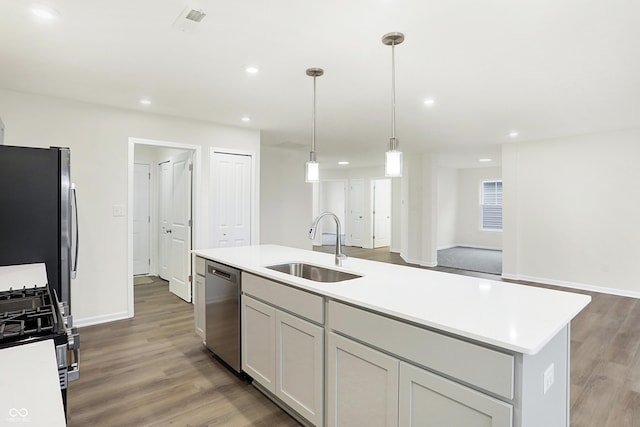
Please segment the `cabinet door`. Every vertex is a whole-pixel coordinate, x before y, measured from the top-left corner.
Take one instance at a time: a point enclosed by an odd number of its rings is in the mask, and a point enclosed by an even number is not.
[[[266,389],[275,394],[275,312],[274,308],[242,294],[242,369]]]
[[[438,427],[444,426],[451,427],[512,427],[512,409],[511,405],[451,381],[415,366],[400,362],[399,419],[400,425],[405,426]]]
[[[205,277],[198,274],[195,275],[194,296],[194,315],[195,331],[203,340],[206,336],[205,329]]]
[[[328,426],[349,427],[353,426],[382,427],[398,426],[398,381],[399,361],[394,358],[333,333],[328,333],[328,378],[327,382],[328,392]]]
[[[323,328],[289,314],[276,310],[276,395],[301,415],[317,426],[323,426],[323,410],[324,374],[323,370],[324,350],[324,337]]]

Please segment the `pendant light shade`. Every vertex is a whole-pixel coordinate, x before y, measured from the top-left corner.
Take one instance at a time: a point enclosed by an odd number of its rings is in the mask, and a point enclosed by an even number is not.
[[[390,138],[388,150],[385,154],[385,176],[390,177],[401,177],[403,170],[403,157],[402,152],[398,150],[398,140],[395,133],[395,46],[402,43],[404,40],[404,34],[397,32],[393,32],[383,35],[382,40],[383,44],[391,46],[392,50],[392,137]]]
[[[310,68],[306,70],[306,75],[313,77],[313,97],[312,120],[312,131],[311,148],[309,160],[305,165],[305,182],[310,183],[315,183],[319,182],[319,165],[316,160],[315,145],[315,122],[316,100],[316,78],[322,76],[324,72],[322,68]]]

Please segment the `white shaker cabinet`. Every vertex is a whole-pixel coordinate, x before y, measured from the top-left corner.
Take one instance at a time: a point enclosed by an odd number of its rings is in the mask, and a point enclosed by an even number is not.
[[[313,425],[322,426],[324,417],[324,328],[302,317],[313,320],[321,324],[323,320],[323,299],[319,296],[304,292],[251,274],[243,273],[242,318],[242,368],[248,374],[263,388]]]
[[[318,426],[322,425],[323,413],[324,345],[324,329],[309,322],[283,312],[276,310],[276,395],[305,418]]]
[[[400,361],[399,398],[399,422],[400,426],[449,427],[467,427],[471,426],[488,427],[512,427],[512,407],[508,404],[417,367]]]
[[[398,425],[398,381],[399,363],[397,359],[333,333],[328,333],[327,385],[328,389],[328,420],[327,425],[331,427],[365,426],[370,427],[392,427]]]
[[[205,315],[205,280],[206,262],[204,258],[197,256],[195,258],[195,268],[194,291],[194,315],[195,333],[203,339],[205,339],[205,326],[206,322]]]
[[[241,300],[242,304],[242,369],[267,390],[275,394],[275,368],[276,364],[275,353],[275,308],[242,294]]]

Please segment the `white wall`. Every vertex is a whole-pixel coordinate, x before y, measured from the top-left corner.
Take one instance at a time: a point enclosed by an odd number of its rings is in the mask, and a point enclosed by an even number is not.
[[[128,285],[127,266],[129,256],[127,246],[127,217],[112,217],[112,205],[127,205],[128,138],[133,137],[175,142],[202,146],[203,160],[208,158],[208,146],[219,146],[256,151],[259,160],[259,131],[227,127],[204,122],[151,114],[22,93],[0,90],[0,113],[6,126],[5,143],[9,145],[34,146],[66,146],[71,148],[71,179],[77,184],[79,201],[80,251],[78,278],[72,282],[73,313],[77,324],[94,323],[126,317],[128,306],[127,289]],[[206,219],[208,180],[203,178],[199,196]],[[208,177],[208,161],[202,161],[202,177]],[[208,237],[208,224],[201,224],[201,232]]]
[[[456,229],[458,210],[458,170],[453,168],[439,167],[437,171],[438,229],[437,227],[437,248],[442,249],[456,246]]]
[[[481,231],[480,203],[480,188],[482,180],[497,180],[501,179],[502,173],[500,167],[483,167],[481,168],[472,168],[458,169],[458,186],[457,190],[458,194],[458,201],[456,231],[456,236],[455,240],[457,245],[492,249],[502,249],[502,232],[490,231]]]
[[[594,286],[640,297],[640,282],[637,277],[637,267],[640,260],[640,166],[640,129],[525,143],[503,145],[504,252],[503,269],[505,276],[573,286]]]
[[[276,244],[306,249],[312,249],[312,242],[308,238],[309,229],[313,220],[312,197],[314,184],[304,183],[304,166],[309,154],[305,152],[268,147],[263,147],[261,155],[262,160],[261,175],[261,204],[260,215],[262,224],[260,238],[261,244]]]
[[[420,154],[406,155],[404,159],[404,171],[401,180],[401,188],[403,201],[401,211],[401,257],[407,262],[427,266],[437,266],[437,229],[438,225],[437,210],[437,175],[431,153],[425,152]]]

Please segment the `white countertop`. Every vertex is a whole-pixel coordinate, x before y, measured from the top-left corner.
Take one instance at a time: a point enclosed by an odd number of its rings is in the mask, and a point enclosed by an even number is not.
[[[274,245],[251,246],[197,250],[193,251],[197,255],[335,299],[360,306],[392,316],[520,353],[536,354],[591,301],[591,296],[514,284],[354,258],[348,258],[341,267],[334,267],[334,255]],[[287,262],[305,262],[358,274],[364,277],[337,283],[319,283],[264,268],[268,266]]]
[[[38,427],[64,427],[66,423],[59,380],[55,351],[53,340],[47,340],[0,349],[1,382],[0,391],[0,425],[18,425]]]

